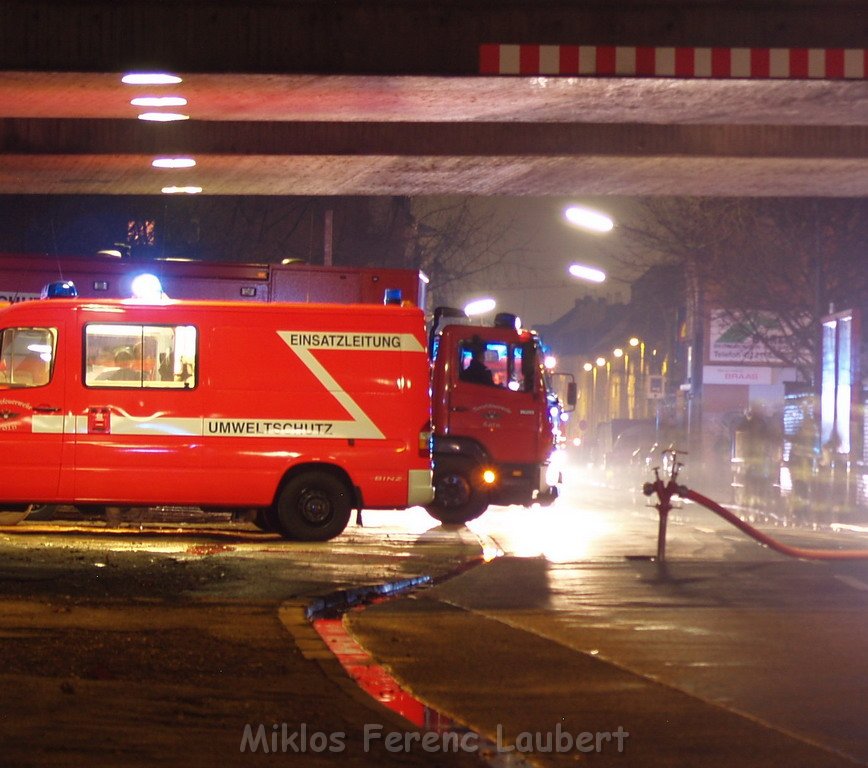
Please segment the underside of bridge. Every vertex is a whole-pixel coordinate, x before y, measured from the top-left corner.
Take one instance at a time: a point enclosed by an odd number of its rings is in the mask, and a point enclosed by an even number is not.
[[[670,0],[650,6],[639,2],[432,3],[390,3],[310,2],[189,4],[130,2],[94,3],[12,2],[4,4],[0,61],[0,194],[159,194],[164,187],[194,186],[207,195],[573,195],[862,196],[868,193],[868,83],[865,79],[642,77],[480,74],[479,51],[486,44],[697,46],[861,46],[867,37],[858,2],[812,3],[758,2],[739,14],[727,3]],[[183,122],[142,122],[132,98],[165,95],[183,97]],[[120,82],[124,71],[160,68],[183,78],[176,85],[134,86]],[[189,169],[156,169],[151,162],[158,156],[191,157],[197,164]]]

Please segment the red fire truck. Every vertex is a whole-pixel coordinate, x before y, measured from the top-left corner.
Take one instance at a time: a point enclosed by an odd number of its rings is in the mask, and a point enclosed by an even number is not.
[[[575,404],[575,384],[569,385],[565,403],[558,399],[546,368],[541,341],[536,333],[522,328],[517,316],[501,312],[492,326],[468,325],[463,311],[437,308],[429,335],[429,352],[433,357],[432,390],[432,411],[435,499],[427,508],[430,514],[443,522],[460,523],[476,518],[491,504],[547,505],[556,499],[561,478],[556,460],[561,415]]]
[[[431,501],[429,374],[423,312],[415,307],[357,305],[113,300],[59,299],[15,303],[0,311],[0,503],[93,506],[196,506],[206,509],[258,509],[261,520],[292,539],[325,540],[341,534],[354,508],[401,508]]]
[[[432,412],[435,500],[426,508],[434,518],[447,523],[463,523],[480,516],[490,504],[548,504],[557,496],[560,474],[555,461],[561,414],[575,403],[575,387],[569,389],[564,403],[556,397],[550,376],[544,367],[541,341],[533,332],[521,328],[514,315],[501,314],[493,326],[469,325],[462,311],[436,309],[428,341],[432,367]],[[158,276],[167,295],[175,299],[240,299],[253,302],[284,301],[327,301],[343,303],[382,303],[385,289],[396,289],[405,298],[424,308],[427,278],[418,271],[407,269],[348,268],[305,265],[257,265],[163,260],[143,262],[94,258],[38,258],[10,255],[0,256],[0,299],[15,301],[38,296],[42,286],[60,275],[74,282],[81,295],[126,297],[135,293],[133,282],[149,276]],[[474,359],[491,372],[490,384],[480,384],[467,377]]]
[[[61,256],[57,258],[24,254],[0,254],[0,301],[16,302],[39,297],[44,286],[55,281],[67,280],[74,283],[80,297],[125,299],[135,295],[137,284],[151,276],[158,278],[166,295],[174,299],[198,299],[255,302],[316,302],[350,304],[381,304],[385,288],[400,289],[404,297],[420,307],[425,308],[427,279],[421,272],[405,269],[392,269],[318,266],[300,263],[282,264],[251,264],[195,261],[171,258],[143,260],[96,257]]]

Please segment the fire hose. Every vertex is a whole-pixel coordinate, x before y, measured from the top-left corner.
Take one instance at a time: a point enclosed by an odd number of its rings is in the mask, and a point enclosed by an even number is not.
[[[659,516],[657,559],[661,563],[665,558],[665,544],[668,513],[672,508],[671,498],[675,496],[690,500],[707,508],[759,543],[781,554],[798,559],[823,560],[868,560],[868,549],[854,550],[834,550],[797,547],[785,544],[762,532],[710,498],[677,483],[678,471],[682,465],[674,460],[675,451],[673,449],[670,476],[667,482],[660,478],[658,469],[655,468],[655,481],[643,484],[643,493],[649,497],[656,493],[658,498],[656,506]]]

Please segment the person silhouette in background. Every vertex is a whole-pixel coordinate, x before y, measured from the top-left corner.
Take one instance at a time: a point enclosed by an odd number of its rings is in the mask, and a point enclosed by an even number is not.
[[[125,381],[135,381],[141,379],[141,373],[133,368],[134,357],[132,352],[126,348],[122,348],[117,350],[114,357],[115,369],[110,371],[106,371],[98,376],[98,380]]]

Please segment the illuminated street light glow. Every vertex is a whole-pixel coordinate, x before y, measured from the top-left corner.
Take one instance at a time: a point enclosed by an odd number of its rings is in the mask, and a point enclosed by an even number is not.
[[[189,119],[189,115],[179,113],[157,112],[146,112],[138,115],[138,119],[146,121],[161,122],[167,122],[187,120]]]
[[[128,73],[122,77],[122,82],[126,84],[139,85],[154,85],[177,84],[182,82],[182,78],[166,73]]]
[[[587,373],[593,370],[593,364],[589,362],[585,362],[583,366],[583,371],[584,369]]]
[[[602,367],[606,365],[606,359],[602,357],[598,357],[596,360],[596,364],[598,367]]]
[[[603,283],[606,279],[606,274],[601,270],[588,266],[577,264],[572,264],[569,268],[569,273],[574,277],[596,283]]]
[[[141,97],[133,98],[130,102],[131,106],[144,107],[171,107],[184,106],[188,103],[186,98],[174,96],[159,97],[150,96],[146,97]]]
[[[631,347],[635,347],[639,345],[640,344],[640,340],[636,337],[631,337],[628,342]]]
[[[172,169],[196,167],[196,161],[192,158],[181,158],[183,157],[173,158],[164,157],[162,158],[157,158],[152,161],[152,166],[156,168],[165,168]]]
[[[552,355],[547,355],[544,360],[544,365],[547,369],[551,370],[555,368],[557,364],[556,357]]]
[[[614,223],[612,219],[603,213],[579,206],[571,206],[565,210],[564,215],[570,223],[585,229],[600,233],[605,233],[611,231],[614,227]]]
[[[613,350],[613,354],[616,358],[620,358],[624,356],[624,350],[621,348],[616,348]]]
[[[469,302],[464,308],[464,311],[467,316],[472,316],[484,314],[490,312],[495,308],[496,304],[495,300],[490,298],[484,298]]]

